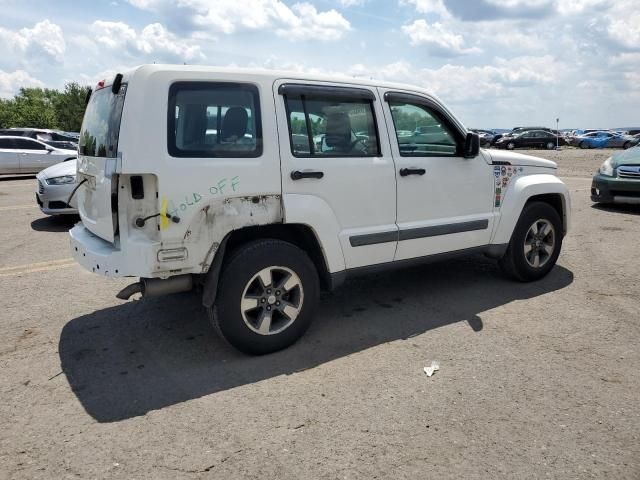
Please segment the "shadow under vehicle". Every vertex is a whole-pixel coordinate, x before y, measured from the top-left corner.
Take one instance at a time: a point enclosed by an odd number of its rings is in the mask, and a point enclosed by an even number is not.
[[[289,348],[263,357],[247,356],[235,350],[215,335],[193,293],[178,294],[127,303],[94,312],[69,321],[62,330],[59,347],[62,369],[73,391],[88,414],[99,422],[116,422],[197,398],[276,377],[302,371],[389,342],[407,339],[453,323],[466,322],[476,333],[483,329],[482,313],[516,300],[529,299],[565,288],[573,282],[573,273],[558,265],[542,280],[531,283],[515,283],[504,279],[494,261],[478,256],[363,277],[346,285],[326,298],[315,322],[305,337]]]

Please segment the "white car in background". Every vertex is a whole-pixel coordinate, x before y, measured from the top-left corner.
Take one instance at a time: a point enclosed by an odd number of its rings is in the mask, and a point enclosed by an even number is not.
[[[77,150],[57,148],[47,144],[42,141],[26,137],[16,136],[0,136],[0,174],[35,174],[52,165],[69,160],[77,158]]]
[[[38,189],[36,193],[36,200],[42,212],[48,215],[78,214],[76,198],[72,198],[69,205],[67,202],[76,184],[76,160],[71,160],[65,162],[59,163],[43,170],[36,175],[38,182]]]

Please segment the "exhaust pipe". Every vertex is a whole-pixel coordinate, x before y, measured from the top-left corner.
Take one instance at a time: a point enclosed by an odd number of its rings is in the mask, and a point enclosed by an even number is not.
[[[133,295],[137,293],[142,293],[144,288],[143,282],[136,282],[126,287],[117,293],[116,298],[123,300],[127,300]]]
[[[193,279],[190,274],[172,277],[167,279],[150,278],[143,278],[138,282],[132,284],[126,287],[119,292],[116,297],[122,300],[127,300],[133,295],[137,293],[141,293],[143,298],[148,297],[160,296],[168,294],[190,291],[193,287]]]

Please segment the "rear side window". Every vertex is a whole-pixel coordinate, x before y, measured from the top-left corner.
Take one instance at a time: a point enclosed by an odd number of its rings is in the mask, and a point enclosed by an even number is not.
[[[262,133],[258,89],[253,85],[231,83],[203,82],[178,82],[171,86],[169,94],[167,147],[171,157],[259,157],[262,153]]]
[[[312,95],[298,94],[286,94],[285,99],[289,126],[291,147],[293,155],[299,157],[315,156],[336,157],[350,157],[379,156],[380,150],[372,100],[358,96],[351,98],[344,94],[336,97],[330,93],[324,94],[314,91]]]
[[[14,145],[13,139],[5,138],[0,137],[0,148],[3,149],[11,149],[15,148]]]
[[[16,149],[31,150],[46,150],[46,146],[38,142],[34,141],[25,138],[23,139],[14,139],[14,144]]]
[[[95,90],[92,94],[86,109],[81,129],[78,147],[80,155],[95,157],[116,157],[117,153],[121,119],[127,85],[122,84],[118,93],[114,95],[110,87]]]

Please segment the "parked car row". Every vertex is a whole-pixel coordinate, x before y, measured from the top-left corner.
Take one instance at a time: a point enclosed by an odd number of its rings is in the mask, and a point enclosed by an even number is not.
[[[515,133],[509,135],[505,135],[498,139],[493,145],[497,148],[504,148],[510,150],[517,148],[543,148],[549,150],[555,149],[559,146],[567,145],[564,138],[549,130],[537,129],[533,130],[521,130]]]
[[[77,204],[73,199],[70,206],[67,202],[75,185],[76,177],[77,139],[74,134],[43,129],[24,128],[0,129],[0,175],[27,174],[36,174],[37,182],[36,200],[42,212],[48,215],[69,214],[77,214]]]
[[[640,135],[631,135],[608,131],[592,131],[583,134],[570,136],[566,137],[567,144],[573,146],[586,149],[591,148],[620,148],[627,149],[640,143]]]
[[[545,127],[536,126],[517,127],[508,132],[501,133],[491,130],[471,129],[480,136],[481,146],[510,149],[521,148],[538,148],[553,149],[557,147],[567,145],[582,148],[621,148],[626,149],[640,144],[640,134],[637,130],[629,131],[616,131],[591,129],[566,131],[562,132]]]

